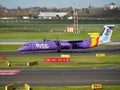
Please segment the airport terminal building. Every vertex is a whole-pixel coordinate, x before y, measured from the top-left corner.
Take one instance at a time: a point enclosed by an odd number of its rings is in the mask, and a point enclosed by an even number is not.
[[[69,13],[67,12],[40,12],[39,16],[38,14],[39,19],[62,19]]]

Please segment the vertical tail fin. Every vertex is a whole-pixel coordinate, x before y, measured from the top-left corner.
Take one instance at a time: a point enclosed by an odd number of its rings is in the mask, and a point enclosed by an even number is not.
[[[102,44],[109,43],[111,40],[110,41],[113,30],[113,27],[116,25],[105,25],[104,28],[102,35],[100,37],[99,41],[99,45]]]

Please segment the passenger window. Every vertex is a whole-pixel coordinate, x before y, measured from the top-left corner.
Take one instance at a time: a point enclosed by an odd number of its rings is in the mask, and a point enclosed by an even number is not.
[[[29,44],[25,43],[24,46],[29,46]]]

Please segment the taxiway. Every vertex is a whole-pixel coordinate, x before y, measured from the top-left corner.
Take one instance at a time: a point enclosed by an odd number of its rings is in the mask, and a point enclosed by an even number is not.
[[[21,72],[16,75],[12,75],[6,76],[7,75],[0,76],[0,86],[5,86],[7,84],[24,85],[24,83],[28,83],[30,85],[41,86],[45,85],[46,86],[60,86],[77,85],[90,85],[94,83],[100,83],[106,85],[119,85],[120,83],[120,67],[110,67],[102,68],[104,67],[100,67],[96,68],[89,68],[73,69],[21,69]]]

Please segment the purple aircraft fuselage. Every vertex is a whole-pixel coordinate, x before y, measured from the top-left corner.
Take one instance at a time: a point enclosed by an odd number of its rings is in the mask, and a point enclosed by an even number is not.
[[[20,51],[31,51],[46,50],[50,50],[65,49],[81,49],[90,48],[91,46],[91,41],[92,43],[91,39],[87,39],[89,40],[82,40],[84,41],[79,40],[75,41],[68,41],[64,40],[60,41],[49,40],[37,42],[30,42],[26,43],[21,47],[17,50]]]
[[[47,40],[36,42],[30,42],[26,43],[18,49],[19,52],[30,51],[34,51],[49,50],[58,50],[59,53],[62,49],[72,49],[70,50],[75,49],[85,49],[97,46],[103,44],[109,43],[110,41],[110,40],[113,30],[114,25],[105,25],[104,28],[104,30],[101,36],[85,40]]]

